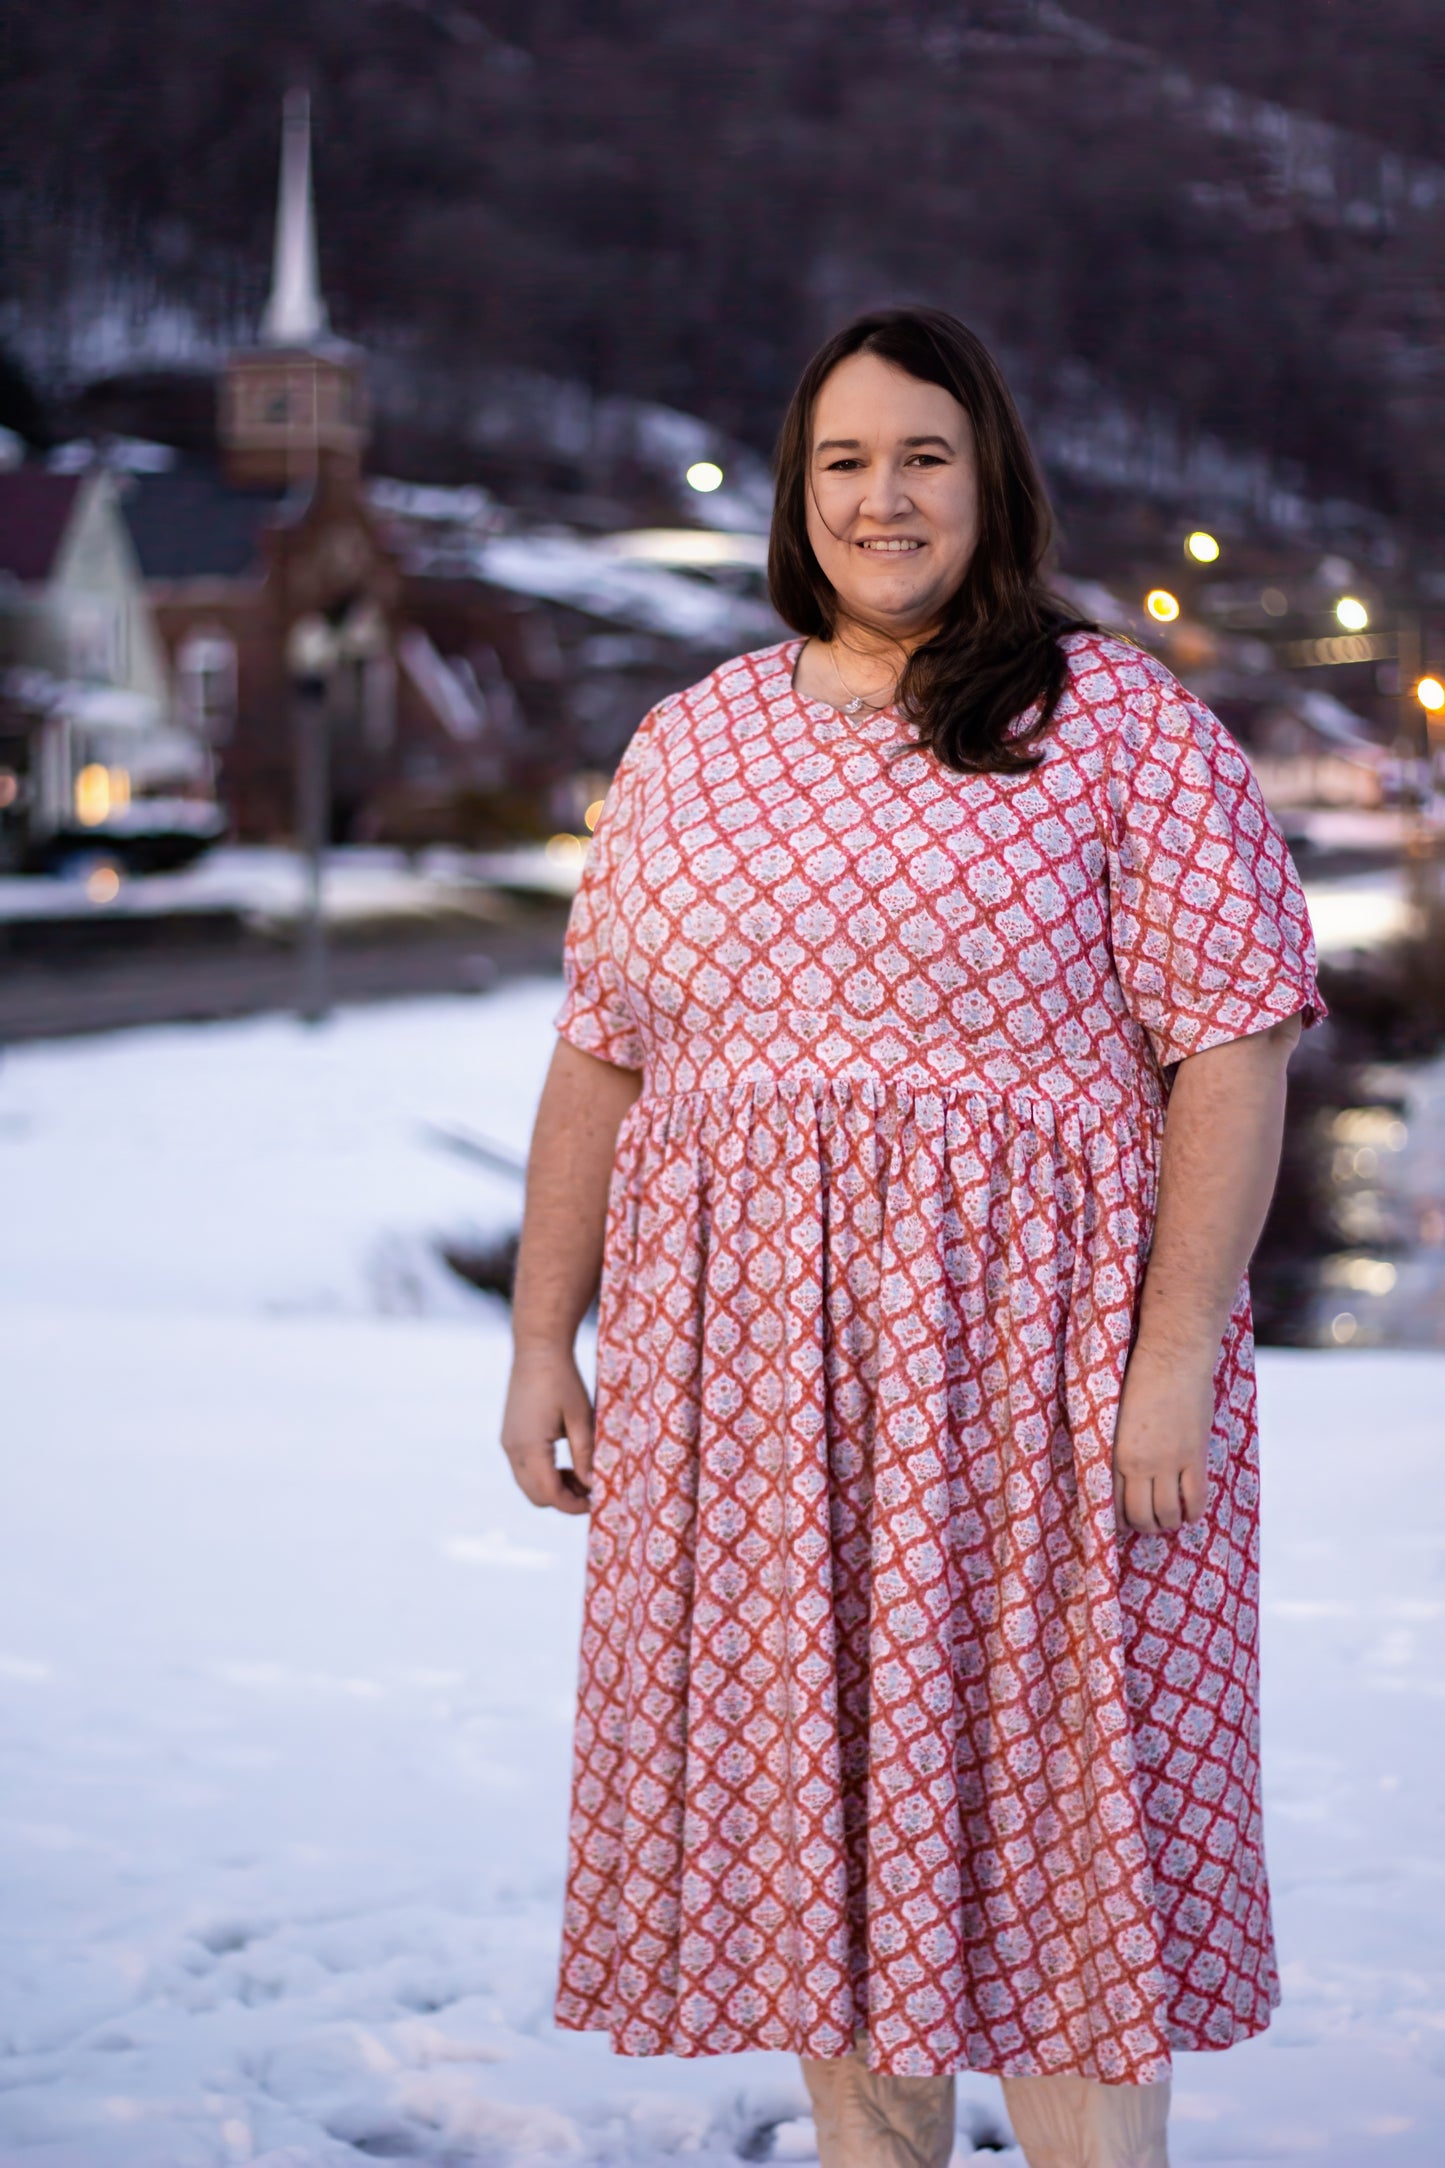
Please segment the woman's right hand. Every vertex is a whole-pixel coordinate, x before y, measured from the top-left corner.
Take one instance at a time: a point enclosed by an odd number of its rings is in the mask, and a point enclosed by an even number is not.
[[[572,1350],[567,1346],[519,1346],[515,1352],[502,1426],[502,1443],[519,1487],[532,1504],[575,1515],[588,1511],[593,1451],[593,1410]],[[571,1467],[558,1467],[554,1447],[566,1437]]]
[[[527,1192],[512,1304],[514,1359],[502,1429],[502,1442],[521,1490],[533,1504],[576,1515],[588,1510],[593,1451],[593,1410],[573,1354],[575,1334],[599,1286],[609,1188],[620,1125],[641,1091],[641,1074],[601,1061],[558,1039],[545,1082],[528,1161]],[[565,1436],[571,1468],[557,1467],[555,1446]]]

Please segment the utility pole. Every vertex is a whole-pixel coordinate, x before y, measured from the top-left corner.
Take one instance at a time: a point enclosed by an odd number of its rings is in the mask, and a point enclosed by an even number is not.
[[[1425,799],[1428,793],[1428,718],[1424,716],[1417,699],[1416,688],[1422,672],[1422,643],[1420,618],[1415,608],[1403,605],[1396,614],[1398,687],[1399,743],[1403,766],[1408,763],[1411,799],[1418,819],[1423,819]],[[1424,730],[1425,758],[1421,757],[1422,726]]]
[[[295,724],[296,830],[304,868],[304,899],[300,925],[298,1014],[308,1023],[325,1020],[330,1007],[329,962],[324,903],[325,862],[330,830],[330,685],[340,649],[336,632],[325,618],[313,614],[295,621],[287,641],[287,661],[292,683]]]

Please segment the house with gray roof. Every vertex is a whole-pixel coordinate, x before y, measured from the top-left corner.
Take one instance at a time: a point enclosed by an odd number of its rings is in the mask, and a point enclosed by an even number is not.
[[[155,853],[161,834],[178,827],[197,849],[216,832],[207,750],[171,714],[169,672],[136,549],[121,508],[118,478],[101,468],[70,475],[23,466],[0,472],[0,861],[13,867],[49,864],[75,851],[110,849],[122,858]],[[200,814],[176,814],[177,800],[201,808]]]

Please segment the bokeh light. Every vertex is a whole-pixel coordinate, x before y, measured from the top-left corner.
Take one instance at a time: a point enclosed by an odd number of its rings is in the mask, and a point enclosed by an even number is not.
[[[1180,616],[1180,605],[1177,597],[1167,590],[1156,588],[1145,596],[1145,609],[1152,618],[1161,623],[1171,623]]]
[[[102,864],[93,868],[86,878],[85,887],[88,900],[98,904],[108,904],[116,899],[121,889],[121,877],[115,866],[108,864]]]
[[[1436,713],[1445,710],[1445,683],[1431,675],[1420,679],[1416,687],[1416,698],[1420,705],[1429,712]]]
[[[1185,548],[1190,557],[1202,564],[1212,564],[1220,558],[1221,548],[1216,537],[1206,531],[1196,530],[1186,538]]]
[[[723,470],[713,462],[705,460],[693,463],[686,471],[686,480],[690,487],[702,493],[710,493],[722,485],[724,478]]]
[[[110,770],[97,762],[81,767],[74,780],[74,809],[77,822],[86,827],[100,826],[109,818],[112,808],[112,785]]]
[[[1334,613],[1339,624],[1348,632],[1360,632],[1366,629],[1369,623],[1369,612],[1367,606],[1357,597],[1346,595],[1337,600]]]

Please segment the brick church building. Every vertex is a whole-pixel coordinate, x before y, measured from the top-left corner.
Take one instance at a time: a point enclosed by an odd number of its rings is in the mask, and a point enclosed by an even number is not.
[[[361,353],[330,333],[318,282],[307,98],[294,91],[286,105],[272,288],[256,346],[232,355],[217,380],[219,457],[192,455],[129,481],[123,505],[174,684],[178,719],[215,748],[220,795],[240,835],[284,835],[294,826],[294,723],[298,678],[323,676],[331,745],[332,829],[338,838],[367,833],[378,803],[403,772],[455,790],[489,776],[485,705],[449,667],[407,613],[405,574],[363,487],[369,412]]]

